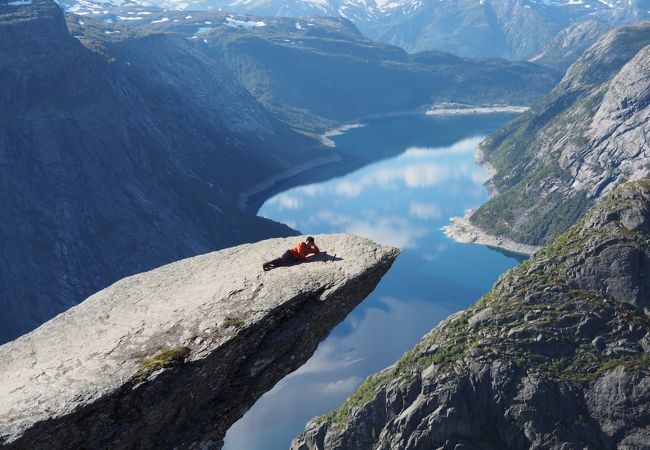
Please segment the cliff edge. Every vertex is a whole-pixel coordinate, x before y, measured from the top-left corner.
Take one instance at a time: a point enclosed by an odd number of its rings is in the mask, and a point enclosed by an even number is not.
[[[397,256],[398,249],[383,247],[352,234],[316,236],[317,244],[334,256],[321,255],[303,264],[262,272],[262,262],[276,257],[299,238],[272,239],[190,258],[121,280],[26,335],[0,348],[0,444],[13,448],[219,448],[227,428],[282,377],[305,362],[328,332],[371,292]]]

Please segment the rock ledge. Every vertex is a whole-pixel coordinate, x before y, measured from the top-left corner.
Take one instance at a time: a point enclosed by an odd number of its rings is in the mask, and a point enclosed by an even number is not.
[[[281,378],[306,361],[329,331],[375,288],[398,254],[398,249],[384,247],[351,234],[316,236],[316,242],[336,258],[320,256],[300,265],[263,272],[261,263],[278,255],[301,238],[275,239],[248,244],[184,260],[119,281],[28,334],[0,348],[0,444],[15,448],[210,448],[220,446],[226,429]]]

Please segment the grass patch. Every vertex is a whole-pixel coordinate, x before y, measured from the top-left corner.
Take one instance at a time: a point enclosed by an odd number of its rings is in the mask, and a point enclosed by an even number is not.
[[[553,360],[543,366],[542,370],[545,375],[552,379],[567,382],[589,382],[597,379],[603,375],[608,371],[619,366],[625,366],[630,370],[634,372],[650,369],[650,354],[644,353],[618,358],[611,358],[602,360],[590,355],[582,353],[577,355],[571,359],[567,358],[561,358]]]
[[[153,373],[161,369],[181,364],[183,364],[185,360],[192,350],[188,347],[182,346],[163,351],[159,353],[152,358],[146,359],[142,362],[139,370],[135,377],[139,381],[144,381]]]
[[[225,318],[223,326],[226,328],[232,328],[230,327],[238,328],[242,327],[245,325],[245,321],[241,318],[229,316]]]
[[[318,423],[322,423],[326,422],[332,424],[346,423],[354,410],[370,401],[378,389],[384,386],[392,377],[387,374],[377,374],[369,376],[345,402],[340,408],[336,409],[321,417],[317,418]]]

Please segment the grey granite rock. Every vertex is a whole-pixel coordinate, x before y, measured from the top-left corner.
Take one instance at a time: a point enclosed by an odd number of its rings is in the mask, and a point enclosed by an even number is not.
[[[262,272],[261,265],[294,244],[297,238],[275,239],[232,248],[183,260],[119,281],[28,334],[0,348],[0,445],[24,449],[111,448],[218,448],[228,427],[279,379],[305,362],[325,335],[374,289],[397,255],[397,249],[379,246],[364,238],[346,234],[316,236],[316,242],[332,256],[320,254],[299,265]]]
[[[650,202],[650,178],[621,185],[580,222],[529,260],[502,276],[493,289],[474,305],[442,322],[394,365],[368,378],[340,409],[311,421],[291,445],[292,450],[355,449],[391,450],[406,449],[467,449],[486,450],[525,449],[638,450],[650,448],[650,347],[648,343],[650,316],[647,310],[647,265],[641,268],[627,264],[632,253],[650,256],[650,233],[642,230],[630,231],[623,217],[635,216],[645,223]],[[613,281],[629,276],[622,285]]]

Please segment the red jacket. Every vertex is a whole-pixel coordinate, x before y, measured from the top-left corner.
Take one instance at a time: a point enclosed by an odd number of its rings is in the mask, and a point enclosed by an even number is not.
[[[293,254],[295,258],[302,260],[306,259],[308,254],[319,254],[319,248],[315,245],[312,247],[308,246],[305,242],[301,242],[294,247],[294,248],[290,249],[291,253]]]

